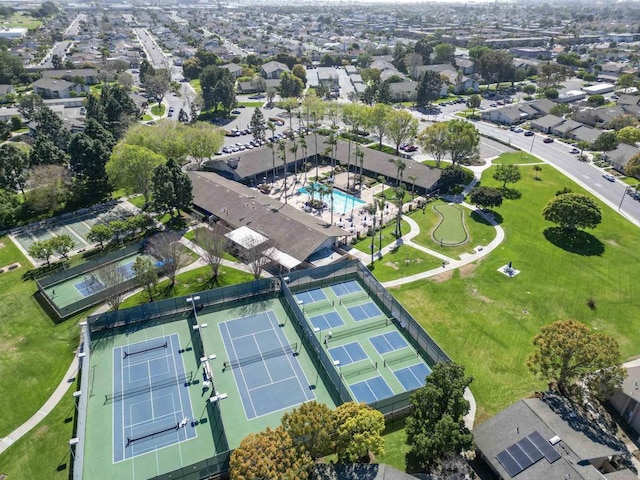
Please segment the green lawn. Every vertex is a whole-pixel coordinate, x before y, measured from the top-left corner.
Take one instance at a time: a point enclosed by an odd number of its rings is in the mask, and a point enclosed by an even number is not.
[[[468,235],[465,224],[466,209],[455,205],[443,204],[437,204],[432,207],[441,218],[433,233],[433,238],[437,241],[446,245],[455,245],[465,243],[468,239]]]
[[[186,232],[184,236],[187,239],[200,246],[196,239],[197,232],[198,228]],[[239,262],[239,260],[235,257],[229,253],[225,251],[223,254],[223,259],[228,260],[234,262]],[[203,227],[198,227],[201,228],[205,228]]]
[[[394,234],[395,230],[395,221],[393,221],[383,228],[382,233],[382,248],[396,241],[396,238]],[[365,253],[370,254],[371,252],[371,236],[364,238],[351,246]],[[401,231],[404,235],[409,232],[410,228],[407,222],[403,220],[401,222]],[[376,232],[375,245],[375,252],[379,251],[379,231]]]
[[[542,182],[526,176],[515,186],[522,196],[516,200],[508,200],[497,210],[506,233],[505,241],[498,249],[482,260],[441,278],[412,283],[391,291],[455,361],[465,366],[475,380],[471,387],[478,402],[478,418],[480,422],[516,401],[546,387],[546,382],[535,379],[526,367],[526,359],[532,350],[532,340],[542,326],[557,320],[574,319],[613,336],[620,344],[623,360],[637,356],[640,333],[637,328],[630,328],[630,319],[640,318],[640,304],[637,300],[637,267],[640,257],[637,247],[638,229],[601,203],[603,222],[597,228],[582,235],[574,246],[552,236],[547,239],[544,233],[551,224],[543,220],[541,212],[545,204],[564,186],[575,192],[584,192],[580,187],[546,164],[541,173]],[[522,273],[513,278],[507,278],[495,270],[511,261]],[[482,185],[499,186],[491,177],[493,168],[483,174]],[[586,304],[591,297],[597,304],[593,311]]]
[[[409,449],[406,443],[407,438],[403,420],[395,422],[397,425],[388,426],[383,436],[385,443],[385,454],[376,457],[376,462],[387,464],[404,472],[406,467],[405,460],[405,456]]]
[[[624,183],[628,185],[635,186],[640,185],[640,180],[636,179],[635,177],[623,176],[624,177],[619,177],[619,180],[623,181]]]
[[[75,413],[74,399],[71,394],[80,387],[76,383],[69,388],[63,399],[41,423],[14,444],[0,456],[0,471],[9,478],[24,479],[36,479],[67,480],[72,462],[67,441],[72,437]]]
[[[373,274],[380,282],[384,282],[412,275],[438,267],[442,264],[441,260],[428,254],[407,245],[401,245],[396,248],[375,262],[374,266],[370,268]]]
[[[244,101],[242,102],[238,102],[238,106],[244,106],[248,108],[262,108],[264,104],[264,102],[258,101]]]
[[[42,23],[42,21],[31,16],[27,13],[21,12],[17,12],[7,18],[3,18],[0,22],[0,27],[5,28],[9,28],[13,27],[20,28],[26,28],[30,30],[36,30]]]
[[[3,380],[0,384],[0,411],[5,412],[0,417],[0,437],[4,436],[26,420],[40,408],[51,394],[62,378],[72,360],[74,350],[77,346],[79,330],[77,325],[80,315],[57,325],[53,323],[37,302],[34,295],[37,290],[34,280],[23,280],[23,275],[33,267],[7,236],[0,238],[0,266],[20,262],[22,268],[0,275],[0,359],[0,376]]]
[[[520,164],[525,164],[542,163],[540,159],[526,152],[521,151],[519,152],[507,152],[500,155],[497,159],[493,160],[493,164],[511,165]]]
[[[153,117],[151,115],[147,114],[143,114],[141,117],[141,121],[149,121],[153,120]]]
[[[178,275],[176,278],[176,283],[172,289],[167,279],[161,282],[156,286],[154,294],[154,301],[174,297],[181,296],[210,289],[216,287],[228,286],[253,280],[253,275],[230,267],[221,266],[219,272],[219,284],[214,286],[211,282],[211,271],[209,266],[203,266]],[[142,304],[147,303],[149,299],[146,292],[139,292],[123,301],[122,308],[130,307]]]
[[[190,85],[193,87],[197,94],[201,95],[202,94],[202,90],[199,79],[194,79],[189,81]]]
[[[471,211],[463,207],[460,207],[465,215],[465,223],[469,237],[469,241],[463,245],[457,246],[441,246],[439,242],[435,242],[431,236],[431,232],[438,225],[440,218],[433,209],[433,205],[438,205],[445,202],[439,201],[428,204],[424,210],[418,210],[409,214],[411,219],[417,222],[420,228],[420,234],[412,240],[418,244],[437,251],[451,258],[458,258],[461,253],[471,253],[476,246],[486,245],[492,241],[495,237],[495,229],[483,218],[478,214]]]
[[[141,209],[144,207],[145,203],[144,196],[142,195],[136,195],[138,196],[130,197],[128,200],[130,203],[137,207]]]
[[[156,116],[163,116],[165,111],[165,107],[162,103],[159,107],[157,104],[154,104],[151,108],[151,113]]]

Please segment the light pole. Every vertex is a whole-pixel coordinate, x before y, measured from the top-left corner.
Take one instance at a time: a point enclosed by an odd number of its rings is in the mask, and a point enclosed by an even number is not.
[[[625,198],[625,197],[629,191],[632,187],[628,186],[627,186],[624,191],[622,197],[622,198],[618,207],[618,211],[620,211],[622,204]]]
[[[195,322],[197,325],[198,321],[196,309],[196,303],[199,299],[200,301],[200,296],[194,296],[192,295],[186,299],[187,304],[191,304],[192,305]]]
[[[535,138],[535,133],[532,137],[532,141],[530,149],[530,153],[532,153],[533,146]]]

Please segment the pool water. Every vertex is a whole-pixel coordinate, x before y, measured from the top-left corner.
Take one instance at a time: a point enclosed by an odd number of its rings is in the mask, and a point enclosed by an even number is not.
[[[366,202],[358,198],[354,197],[334,188],[332,195],[333,197],[333,207],[335,213],[344,214],[362,206],[366,205]],[[330,209],[331,206],[331,200],[328,195],[324,195],[324,201]],[[297,192],[301,194],[307,194],[306,188],[302,187]],[[314,198],[316,199],[320,199],[319,193],[315,191]]]

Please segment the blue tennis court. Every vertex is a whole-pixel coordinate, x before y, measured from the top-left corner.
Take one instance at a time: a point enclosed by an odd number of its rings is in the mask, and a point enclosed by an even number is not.
[[[316,289],[308,290],[295,294],[295,298],[299,301],[302,301],[305,305],[324,300],[328,299],[320,287]]]
[[[135,272],[133,268],[135,262],[133,261],[126,263],[118,266],[116,269],[124,278],[128,280],[135,277]]]
[[[93,275],[89,276],[91,277],[86,277],[81,281],[74,284],[74,286],[83,297],[87,297],[95,294],[105,289],[104,284]]]
[[[380,355],[404,348],[408,346],[407,343],[400,333],[396,331],[389,332],[369,338],[369,340]]]
[[[424,386],[426,377],[431,373],[431,369],[423,363],[419,363],[414,365],[397,370],[393,372],[406,391],[409,391]]]
[[[363,304],[350,307],[347,307],[347,309],[350,314],[356,322],[384,315],[383,314],[382,311],[378,308],[376,304],[371,301]]]
[[[342,366],[357,362],[368,358],[368,356],[358,341],[328,349],[333,361],[338,360]]]
[[[188,387],[192,376],[185,373],[183,361],[179,354],[180,348],[178,334],[173,334],[113,349],[114,371],[114,393],[105,397],[105,403],[112,402],[113,408],[113,461],[118,462],[196,437],[196,433]]]
[[[315,316],[309,319],[313,326],[323,331],[332,328],[343,326],[345,323],[337,312],[333,311],[328,313]]]
[[[229,361],[224,363],[225,369],[232,369],[246,416],[248,420],[297,405],[316,398],[304,373],[297,359],[297,345],[291,345],[279,325],[278,319],[273,311],[268,311],[220,323],[219,327]]]
[[[364,291],[356,280],[350,280],[345,282],[334,284],[330,286],[335,295],[339,297],[356,293]]]
[[[381,375],[376,377],[350,385],[351,390],[358,402],[364,402],[368,404],[380,400],[394,396],[393,392]]]

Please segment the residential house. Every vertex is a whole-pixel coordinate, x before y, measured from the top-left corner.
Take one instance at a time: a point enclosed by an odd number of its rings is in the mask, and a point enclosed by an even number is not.
[[[90,89],[89,86],[70,82],[63,80],[57,80],[49,78],[42,78],[31,84],[35,93],[44,98],[68,98],[79,95],[83,93],[89,93]]]
[[[280,62],[272,61],[262,65],[261,72],[263,77],[267,79],[279,79],[283,72],[290,72],[289,68],[284,64]]]
[[[545,115],[551,110],[555,104],[547,99],[540,99],[531,102],[502,106],[483,111],[481,115],[482,119],[506,125],[513,125]]]
[[[455,62],[458,69],[465,75],[471,75],[475,73],[475,62],[470,59],[460,57],[456,57]]]
[[[624,419],[635,432],[640,435],[640,366],[627,368],[627,376],[623,382],[621,390],[616,392],[608,401]]]
[[[561,125],[565,121],[563,118],[550,114],[531,121],[531,128],[547,134],[551,132],[552,129]]]
[[[390,83],[389,86],[391,100],[395,102],[414,101],[417,99],[417,92],[418,82],[408,80],[402,82]]]
[[[598,139],[602,132],[603,131],[584,125],[576,128],[571,131],[571,138],[577,141],[581,141],[586,142],[591,145]]]
[[[574,480],[602,479],[631,480],[637,476],[620,464],[629,454],[624,444],[617,439],[614,434],[604,430],[590,418],[594,412],[584,413],[576,410],[570,401],[554,393],[544,392],[539,397],[522,400],[512,405],[478,426],[473,431],[478,456],[487,464],[500,480],[539,480],[543,479]]]
[[[606,153],[606,160],[612,165],[614,169],[622,173],[624,173],[627,164],[629,160],[635,156],[640,153],[640,149],[636,146],[632,146],[624,143],[620,143],[615,149],[611,151]]]
[[[80,79],[87,85],[94,85],[100,82],[98,71],[95,69],[86,68],[86,69],[56,70],[46,70],[41,72],[43,78],[54,79],[61,79],[78,83],[78,79]]]
[[[242,74],[243,68],[240,66],[234,63],[230,63],[225,65],[224,65],[220,68],[228,69],[232,76],[232,77],[237,79],[238,78],[242,76]]]
[[[338,73],[334,67],[319,67],[313,71],[317,73],[318,79],[318,83],[321,85],[325,85],[331,88],[339,85],[339,80]]]
[[[612,107],[601,107],[597,108],[589,107],[579,108],[574,114],[574,119],[590,126],[599,126],[601,127],[606,125],[615,118],[628,114],[633,114],[633,110],[628,109],[624,106],[614,106]]]
[[[575,129],[584,125],[571,119],[566,119],[559,125],[551,127],[551,133],[559,136],[565,138],[571,138],[571,132]]]
[[[444,81],[444,83],[440,93],[442,97],[448,95],[449,86],[453,87],[453,92],[457,94],[466,92],[468,90],[479,91],[479,83],[476,78],[467,76],[450,64],[439,64],[435,65],[427,65],[415,67],[417,78],[419,78],[423,75],[425,71],[434,71],[440,74]]]
[[[7,99],[7,95],[12,95],[16,93],[14,88],[13,85],[5,84],[0,84],[0,102],[5,102]]]

